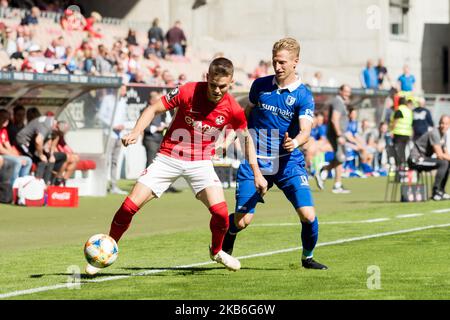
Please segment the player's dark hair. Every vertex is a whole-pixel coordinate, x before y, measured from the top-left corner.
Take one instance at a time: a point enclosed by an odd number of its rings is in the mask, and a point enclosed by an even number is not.
[[[234,67],[232,62],[228,59],[223,57],[219,57],[219,58],[214,59],[211,63],[209,67],[209,72],[208,70],[209,75],[213,77],[218,76],[224,77],[233,76],[234,72]]]

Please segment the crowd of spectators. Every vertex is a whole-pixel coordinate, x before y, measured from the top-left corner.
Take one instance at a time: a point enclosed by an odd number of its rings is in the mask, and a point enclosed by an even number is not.
[[[190,60],[186,57],[187,39],[180,21],[176,21],[172,27],[165,33],[159,25],[159,20],[155,18],[148,32],[147,41],[140,40],[135,29],[129,29],[127,34],[113,41],[105,41],[104,35],[99,27],[102,17],[99,13],[93,11],[87,19],[75,8],[71,7],[61,11],[61,1],[55,1],[51,9],[57,12],[61,12],[60,25],[60,35],[53,38],[44,47],[36,41],[41,11],[38,6],[34,6],[23,16],[16,16],[17,23],[0,23],[0,56],[4,56],[9,63],[1,65],[2,71],[16,71],[63,74],[81,74],[103,76],[120,76],[125,83],[138,83],[162,86],[173,86],[186,81],[186,74],[173,74],[168,70],[162,67],[162,60],[186,62]],[[82,33],[84,39],[75,46],[69,35],[74,32]],[[4,15],[8,6],[8,0],[0,0],[1,5]],[[114,43],[110,47],[106,43]]]

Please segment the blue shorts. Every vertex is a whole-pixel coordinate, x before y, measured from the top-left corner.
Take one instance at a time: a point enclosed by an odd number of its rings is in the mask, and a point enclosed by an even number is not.
[[[279,172],[274,175],[264,175],[268,183],[268,190],[275,184],[281,190],[282,190],[287,198],[292,204],[295,209],[314,206],[312,195],[308,181],[308,175],[305,169],[296,163],[281,163]],[[250,174],[251,170],[248,163],[244,162],[239,168],[237,178],[236,201],[235,213],[248,213],[253,214],[258,201],[264,203],[263,199],[257,191],[254,182],[253,174]]]

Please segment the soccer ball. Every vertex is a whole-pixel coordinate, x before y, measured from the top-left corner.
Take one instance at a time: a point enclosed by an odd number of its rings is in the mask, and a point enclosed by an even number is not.
[[[89,238],[89,240],[85,243],[84,250],[85,257],[89,264],[95,267],[100,268],[104,268],[109,266],[114,263],[118,256],[118,247],[116,242],[113,238],[108,235],[102,234],[96,234]]]

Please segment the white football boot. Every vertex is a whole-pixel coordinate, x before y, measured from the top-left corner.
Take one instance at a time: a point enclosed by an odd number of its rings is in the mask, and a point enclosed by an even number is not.
[[[232,271],[236,271],[240,269],[241,267],[239,260],[233,257],[225,252],[221,250],[217,254],[213,256],[210,249],[210,256],[211,260],[215,261],[224,265],[228,270]]]

